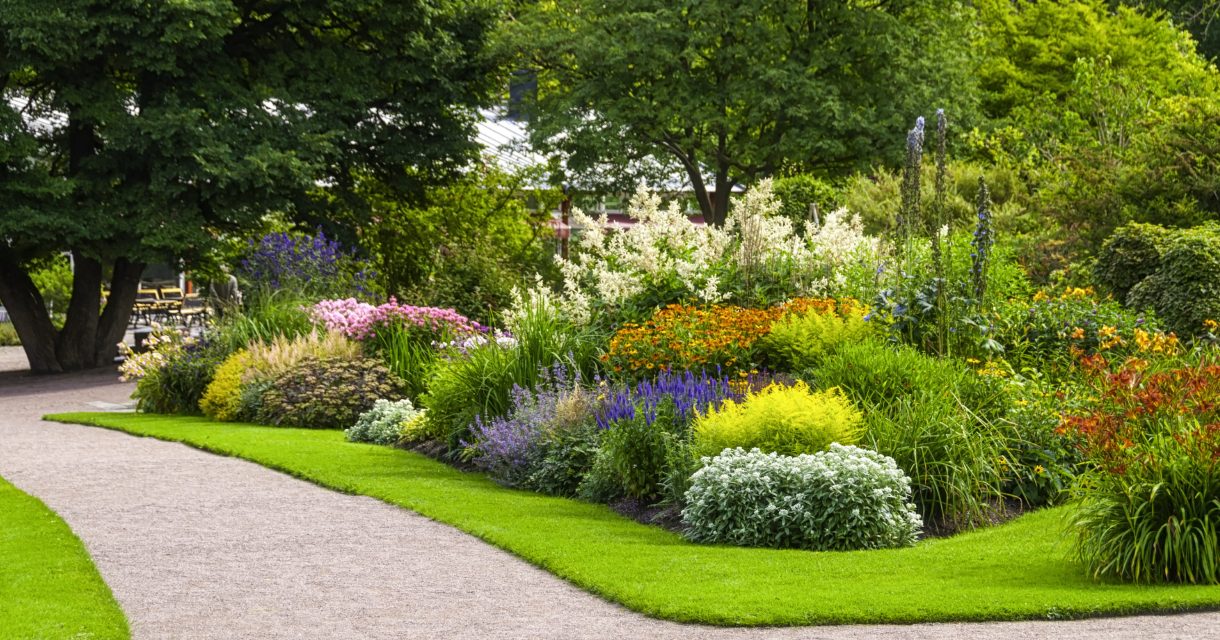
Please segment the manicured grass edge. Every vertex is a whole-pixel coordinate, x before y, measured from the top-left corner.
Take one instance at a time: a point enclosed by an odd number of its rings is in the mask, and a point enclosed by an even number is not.
[[[1058,516],[1047,512],[1032,513],[1013,523],[951,538],[925,542],[910,550],[829,554],[691,545],[674,534],[622,518],[605,507],[497,487],[480,474],[463,473],[418,454],[376,446],[344,443],[341,434],[214,423],[199,418],[114,414],[73,414],[46,415],[48,420],[89,425],[181,443],[212,453],[242,458],[336,491],[373,497],[458,528],[600,596],[646,615],[670,620],[730,626],[767,625],[899,623],[1041,619],[1209,610],[1220,607],[1220,587],[1111,585],[1083,581],[1078,569],[1061,561],[1047,563],[1053,549],[1045,544],[1035,550],[1010,550],[1017,531],[1042,530],[1059,522]],[[963,566],[961,571],[984,574],[968,578],[987,590],[998,582],[999,602],[979,591],[979,606],[945,604],[935,585],[960,578],[958,568],[930,561],[918,568],[927,575],[910,594],[889,594],[872,604],[833,602],[836,590],[890,577],[883,567],[895,557],[885,554],[905,554],[905,564],[949,551],[974,553],[989,544],[977,567]],[[529,511],[558,510],[575,522],[556,522],[585,535],[566,546],[601,544],[619,564],[609,568],[597,565],[598,549],[579,554],[542,534],[522,531],[500,507],[510,510],[523,507]],[[717,601],[718,591],[694,585],[689,593],[667,591],[652,584],[681,570],[697,582],[705,575],[727,587]],[[1027,589],[1003,573],[1027,561],[1041,563],[1035,578],[1051,581]],[[469,514],[452,503],[463,496],[486,502],[490,495],[501,504],[489,514]],[[820,583],[788,565],[801,564],[830,572]],[[360,471],[339,476],[316,464],[332,464],[332,458],[344,458],[345,468]],[[670,553],[688,558],[680,569],[654,567]],[[776,577],[775,596],[739,585],[752,580],[768,585]],[[733,572],[733,567],[764,570],[760,577]],[[268,446],[268,439],[280,439],[294,447]],[[628,550],[648,556],[633,565]],[[857,575],[853,568],[857,563],[871,566]],[[639,539],[616,543],[613,536]],[[385,468],[367,470],[370,461]],[[978,591],[959,586],[961,594]]]
[[[87,638],[95,640],[122,640],[130,638],[128,621],[82,543],[62,519],[37,498],[23,492],[4,478],[0,478],[0,636],[8,638]]]

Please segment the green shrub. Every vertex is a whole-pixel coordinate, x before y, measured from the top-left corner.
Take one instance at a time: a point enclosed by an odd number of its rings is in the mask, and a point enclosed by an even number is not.
[[[1010,406],[1002,388],[991,378],[974,373],[956,361],[933,359],[909,348],[893,349],[873,341],[843,347],[812,372],[819,388],[839,387],[864,410],[865,422],[863,441],[880,453],[892,457],[912,479],[915,501],[924,517],[946,527],[968,526],[986,521],[993,504],[1001,498],[1004,478],[1003,461],[1007,459],[1012,431],[1005,419]]]
[[[1134,308],[1151,308],[1170,330],[1183,337],[1203,334],[1206,320],[1220,320],[1220,229],[1212,225],[1178,232],[1164,253],[1159,270],[1133,287],[1128,302]]]
[[[278,339],[291,340],[308,334],[315,328],[305,306],[311,301],[290,291],[280,290],[272,294],[253,296],[240,312],[228,314],[219,319],[212,332],[213,339],[225,345],[230,350],[246,348],[255,343],[271,343]]]
[[[911,502],[910,481],[893,460],[872,451],[834,444],[829,451],[790,457],[732,448],[711,459],[693,477],[683,515],[687,538],[697,542],[819,550],[873,549],[908,546],[916,541],[922,523]]]
[[[770,326],[770,331],[760,342],[764,354],[772,369],[779,371],[800,371],[814,367],[825,356],[835,351],[840,345],[862,341],[872,333],[873,326],[864,319],[868,308],[849,299],[839,302],[837,311],[823,312],[813,308],[802,312],[788,312]]]
[[[658,406],[655,418],[650,419],[643,410],[637,413],[634,417],[614,422],[601,436],[599,452],[610,482],[617,486],[623,496],[652,500],[660,497],[668,461],[668,451],[672,443],[677,437],[676,430],[681,427],[671,400],[666,399]]]
[[[205,339],[185,345],[182,349],[169,351],[159,366],[140,379],[133,397],[137,399],[137,409],[143,412],[169,414],[200,414],[200,401],[212,380],[217,367],[228,356],[223,344],[211,343]]]
[[[477,416],[487,421],[506,415],[511,407],[510,392],[514,385],[527,389],[535,388],[542,373],[557,363],[563,363],[569,372],[579,372],[582,380],[593,380],[601,337],[562,318],[556,309],[542,299],[524,300],[511,315],[508,323],[515,340],[503,342],[493,340],[462,352],[450,350],[431,370],[426,392],[419,402],[428,410],[430,426],[442,435],[451,451],[462,450],[462,442],[470,440],[470,428]]]
[[[545,494],[569,497],[576,496],[582,481],[592,468],[598,451],[600,432],[595,423],[588,422],[571,427],[554,430],[548,433],[538,448],[537,457],[532,463],[530,472],[522,486]]]
[[[399,442],[404,425],[418,419],[423,412],[415,407],[408,398],[395,401],[383,399],[377,399],[371,408],[360,415],[355,424],[344,431],[348,441],[390,445]]]
[[[6,323],[0,323],[0,346],[20,346],[21,342],[14,326],[10,323],[4,322]]]
[[[787,456],[826,450],[831,443],[852,444],[858,440],[863,419],[860,413],[838,388],[813,393],[803,381],[791,386],[772,384],[757,392],[750,393],[741,403],[728,399],[719,407],[699,417],[693,425],[693,441],[695,453],[702,456],[715,456],[728,447],[757,448],[767,453],[776,452]]]
[[[371,358],[358,358],[353,360],[309,358],[303,361],[294,368],[275,378],[272,385],[263,393],[261,406],[258,412],[258,421],[263,424],[307,428],[343,428],[354,423],[361,414],[371,409],[378,399],[399,399],[403,397],[403,383],[379,361]]]
[[[250,366],[252,359],[248,351],[243,349],[232,354],[217,367],[212,380],[206,388],[200,400],[199,408],[206,416],[214,420],[225,422],[238,420],[241,414],[242,379]]]
[[[1131,290],[1141,281],[1157,272],[1161,265],[1162,258],[1173,235],[1172,231],[1156,225],[1140,223],[1130,223],[1117,229],[1101,247],[1094,268],[1094,278],[1098,285],[1111,294],[1120,302],[1126,301]]]
[[[782,204],[777,214],[791,220],[795,228],[802,233],[806,222],[811,222],[810,207],[816,205],[821,220],[825,218],[826,213],[839,207],[839,194],[837,189],[827,182],[814,176],[802,174],[773,180],[773,192]]]

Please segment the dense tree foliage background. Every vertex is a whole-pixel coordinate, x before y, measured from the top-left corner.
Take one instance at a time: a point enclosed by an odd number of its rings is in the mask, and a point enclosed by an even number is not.
[[[473,109],[489,101],[497,68],[485,45],[501,14],[498,2],[480,0],[420,0],[404,2],[329,0],[278,2],[215,0],[165,3],[71,0],[50,6],[37,0],[4,0],[0,4],[0,136],[0,299],[11,315],[35,372],[91,367],[109,360],[126,324],[143,264],[159,259],[186,266],[205,257],[218,238],[246,233],[270,211],[315,218],[317,184],[340,194],[351,191],[357,175],[373,175],[404,198],[466,163],[476,150],[471,138]],[[75,281],[64,329],[56,331],[27,272],[31,261],[62,250],[76,256]],[[100,305],[103,279],[111,284],[105,309]]]

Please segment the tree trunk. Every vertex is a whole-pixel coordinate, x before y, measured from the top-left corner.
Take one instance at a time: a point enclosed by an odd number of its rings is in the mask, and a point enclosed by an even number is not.
[[[117,345],[122,340],[131,316],[141,277],[145,267],[144,263],[132,262],[125,258],[118,258],[114,264],[109,297],[99,319],[95,343],[93,347],[95,363],[99,366],[104,366],[113,362],[117,352]]]
[[[111,281],[111,290],[105,308],[99,315],[103,269],[99,261],[87,258],[76,257],[72,295],[63,329],[57,332],[46,309],[44,300],[26,271],[12,260],[0,254],[0,301],[6,308],[20,338],[32,371],[36,373],[56,373],[111,365],[130,319],[144,265],[121,257],[115,261]]]
[[[58,336],[55,349],[60,366],[66,371],[90,368],[97,365],[94,361],[94,345],[97,333],[102,283],[102,264],[98,260],[88,257],[76,256],[71,297],[66,314],[65,323]]]
[[[9,257],[0,252],[0,301],[6,309],[21,342],[32,371],[36,373],[54,373],[64,371],[56,356],[55,345],[56,333],[42,296],[25,270]]]

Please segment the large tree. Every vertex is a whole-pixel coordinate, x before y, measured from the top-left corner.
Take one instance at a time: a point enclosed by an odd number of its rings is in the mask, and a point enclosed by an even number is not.
[[[577,174],[601,166],[638,164],[648,156],[671,159],[685,171],[703,214],[713,223],[724,222],[731,188],[786,169],[833,172],[862,168],[886,155],[918,115],[945,106],[960,119],[974,109],[967,81],[966,9],[958,3],[933,0],[834,0],[827,2],[797,2],[790,0],[567,0],[537,3],[509,24],[507,43],[520,55],[519,64],[539,72],[539,84],[530,132],[536,145],[566,152],[568,170]]]
[[[191,266],[219,239],[252,229],[269,210],[304,216],[319,185],[339,193],[354,184],[353,175],[374,175],[393,188],[417,188],[420,176],[435,176],[470,159],[472,115],[493,91],[493,61],[484,44],[500,17],[499,0],[60,0],[0,0],[0,243],[0,300],[9,312],[34,371],[51,372],[92,367],[111,362],[129,318],[144,264],[156,260]],[[63,327],[57,331],[27,270],[32,261],[63,250],[75,257],[73,292]],[[109,281],[109,293],[102,307],[103,283]]]

